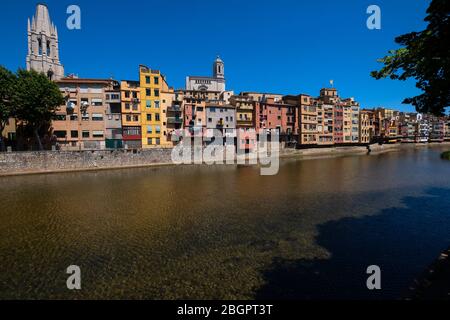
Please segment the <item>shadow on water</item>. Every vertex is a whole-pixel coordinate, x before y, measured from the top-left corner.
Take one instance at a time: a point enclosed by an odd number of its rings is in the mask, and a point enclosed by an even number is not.
[[[408,294],[408,290],[414,279],[421,274],[450,243],[450,189],[433,188],[428,190],[423,197],[406,197],[403,201],[405,207],[384,209],[378,215],[359,218],[347,218],[326,223],[318,227],[317,244],[327,249],[332,254],[328,260],[290,260],[275,258],[269,268],[264,274],[265,285],[257,290],[256,299],[400,299]],[[381,269],[381,290],[369,291],[366,286],[367,275],[366,270],[369,265],[378,265]]]

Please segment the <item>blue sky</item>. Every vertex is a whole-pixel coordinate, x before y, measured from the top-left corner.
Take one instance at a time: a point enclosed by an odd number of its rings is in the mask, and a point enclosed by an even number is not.
[[[317,96],[320,88],[328,86],[330,78],[335,81],[335,86],[343,97],[353,96],[365,107],[385,106],[405,110],[413,110],[410,106],[400,105],[403,98],[418,94],[413,81],[401,82],[386,80],[375,81],[368,73],[380,66],[375,60],[385,55],[389,49],[396,48],[393,38],[404,33],[422,30],[425,26],[423,19],[430,0],[316,0],[312,1],[300,0],[171,0],[70,0],[47,0],[51,17],[59,29],[60,55],[67,73],[74,73],[82,77],[90,77],[124,79],[138,79],[138,64],[144,64],[163,71],[172,87],[183,88],[186,75],[209,75],[212,71],[212,62],[217,54],[224,60],[228,88],[237,91],[258,91],[291,94],[306,93]],[[27,47],[26,30],[27,18],[33,16],[37,1],[27,0],[4,0],[0,17],[2,35],[2,49],[0,53],[0,64],[12,70],[25,66]],[[382,13],[382,30],[368,30],[366,26],[366,8],[373,3],[381,7]],[[66,29],[66,9],[71,4],[79,5],[82,13],[81,30],[74,31]]]

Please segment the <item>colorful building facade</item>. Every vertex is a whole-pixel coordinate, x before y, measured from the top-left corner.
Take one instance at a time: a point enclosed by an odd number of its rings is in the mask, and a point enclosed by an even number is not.
[[[168,91],[169,89],[165,77],[161,74],[159,70],[153,70],[148,67],[141,65],[139,68],[140,88],[141,98],[140,104],[141,108],[141,121],[142,143],[142,148],[163,147],[172,145],[166,140],[167,134],[164,137],[164,131],[162,117],[163,110],[162,112],[161,96],[163,91]]]
[[[141,94],[140,83],[136,81],[125,80],[121,82],[121,102],[123,143],[125,148],[130,149],[137,149],[142,148],[142,138],[141,115],[141,107],[140,98]]]
[[[74,77],[66,77],[55,82],[59,86],[61,93],[67,98],[67,104],[60,107],[52,124],[52,130],[53,134],[57,139],[58,146],[63,149],[73,149],[77,150],[86,149],[105,149],[106,145],[105,141],[106,131],[105,121],[106,115],[106,92],[112,90],[117,83],[109,79],[82,79]]]

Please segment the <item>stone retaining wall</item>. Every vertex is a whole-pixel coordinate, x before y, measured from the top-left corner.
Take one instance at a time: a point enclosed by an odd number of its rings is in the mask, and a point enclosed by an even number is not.
[[[0,153],[0,175],[20,174],[46,172],[88,170],[140,166],[171,163],[171,155],[172,149],[151,149],[147,150],[115,150],[111,151],[107,150],[85,151],[51,151],[29,152]]]
[[[0,176],[41,173],[109,169],[164,165],[168,165],[172,164],[171,156],[172,149],[162,148],[164,149],[130,150],[59,151],[23,152],[0,152]],[[285,158],[289,157],[301,159],[316,159],[329,157],[353,155],[364,155],[368,153],[369,149],[363,146],[356,146],[352,147],[337,147],[304,149],[300,150],[290,149],[280,149],[280,157]],[[444,143],[440,144],[426,144],[419,145],[413,144],[397,145],[370,145],[371,154],[376,154],[408,148],[430,147],[436,145],[448,145],[450,148],[450,143]]]

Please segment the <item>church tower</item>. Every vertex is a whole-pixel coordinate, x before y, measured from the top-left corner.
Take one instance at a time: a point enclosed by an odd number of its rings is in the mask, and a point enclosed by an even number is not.
[[[64,68],[59,59],[58,33],[55,25],[51,22],[48,9],[45,4],[38,4],[36,10],[35,16],[33,16],[31,22],[28,18],[28,52],[26,60],[27,70],[33,70],[44,73],[52,80],[58,80],[64,77]]]
[[[218,56],[214,62],[213,67],[213,77],[215,78],[224,79],[224,63],[219,56]]]

